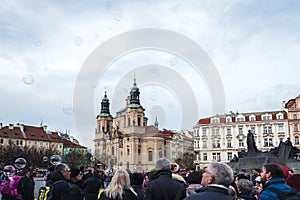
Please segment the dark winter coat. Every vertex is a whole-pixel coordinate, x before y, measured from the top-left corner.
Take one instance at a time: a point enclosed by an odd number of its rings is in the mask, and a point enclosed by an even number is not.
[[[158,171],[151,179],[151,180],[148,185],[143,199],[146,200],[175,200],[177,195],[180,199],[184,199],[186,196],[186,191],[183,185],[172,179],[172,174],[170,170],[161,170],[163,171]]]
[[[70,195],[72,200],[82,200],[84,199],[84,195],[83,191],[78,184],[75,183],[71,181],[69,183],[70,191]]]
[[[186,200],[196,200],[200,199],[207,200],[232,200],[232,197],[228,194],[228,190],[226,188],[214,186],[210,186],[206,187],[203,187],[196,191],[199,193],[193,194],[192,194],[185,199]]]
[[[18,190],[22,196],[22,200],[34,200],[34,188],[35,184],[33,178],[27,176],[23,176],[23,177],[20,182],[18,188]]]
[[[71,200],[70,193],[70,189],[67,181],[60,172],[51,172],[47,177],[47,186],[48,184],[51,188],[51,184],[53,188],[53,199],[58,200]]]
[[[100,187],[102,186],[102,182],[101,179],[97,178],[96,176],[92,176],[84,181],[84,192],[85,200],[97,200]]]
[[[144,188],[143,190],[141,186],[133,185],[132,186],[132,187],[137,194],[137,200],[142,200],[144,196],[145,192]]]

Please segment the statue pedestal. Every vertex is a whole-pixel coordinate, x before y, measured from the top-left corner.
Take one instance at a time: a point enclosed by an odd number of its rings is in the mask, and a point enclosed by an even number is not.
[[[247,157],[239,158],[238,162],[231,162],[227,164],[235,171],[239,171],[242,169],[246,169],[246,171],[250,173],[253,168],[262,168],[265,163],[277,163],[277,164],[286,166],[288,169],[292,169],[294,172],[295,173],[300,172],[300,162],[298,161],[291,161],[285,160],[285,159],[280,157],[266,156],[256,156],[258,157],[252,156],[254,157]]]

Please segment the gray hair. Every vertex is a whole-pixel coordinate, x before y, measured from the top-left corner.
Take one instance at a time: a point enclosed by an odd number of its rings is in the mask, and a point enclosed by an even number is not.
[[[253,187],[253,185],[252,181],[245,179],[240,179],[238,182],[238,188],[241,193],[249,195],[252,191]]]
[[[229,186],[233,181],[234,180],[233,171],[228,165],[220,162],[213,162],[209,164],[207,168],[208,173],[211,174],[214,178],[214,183],[217,184],[222,185],[226,187],[230,187]]]
[[[67,164],[61,163],[57,165],[56,164],[54,171],[57,172],[61,172],[65,170],[68,166]]]

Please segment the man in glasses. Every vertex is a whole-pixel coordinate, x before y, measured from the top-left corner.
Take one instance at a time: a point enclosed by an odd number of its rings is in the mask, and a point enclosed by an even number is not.
[[[54,171],[55,172],[50,173],[47,178],[48,183],[46,183],[50,186],[50,190],[47,196],[47,200],[67,200],[71,199],[70,194],[70,189],[68,183],[68,182],[70,179],[71,170],[70,169],[68,165],[63,163],[59,163],[61,164],[56,165]]]

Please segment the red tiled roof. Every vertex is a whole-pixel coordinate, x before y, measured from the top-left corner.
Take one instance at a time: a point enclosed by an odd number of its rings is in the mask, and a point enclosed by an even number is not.
[[[205,119],[200,119],[198,122],[198,124],[210,124],[210,118],[203,118]]]
[[[285,104],[285,108],[291,108],[295,103],[296,99],[291,99],[286,103]]]
[[[9,138],[24,139],[24,137],[19,127],[14,127],[14,126],[11,128],[8,127],[10,126],[5,126],[4,128],[3,126],[1,130],[0,128],[0,137]]]
[[[48,141],[49,139],[46,132],[45,132],[43,127],[35,127],[31,126],[23,125],[24,129],[24,133],[25,133],[27,139],[34,140],[44,141]]]
[[[77,148],[86,149],[88,148],[81,145],[77,144],[65,139],[62,139],[64,146],[64,147],[73,148]]]

